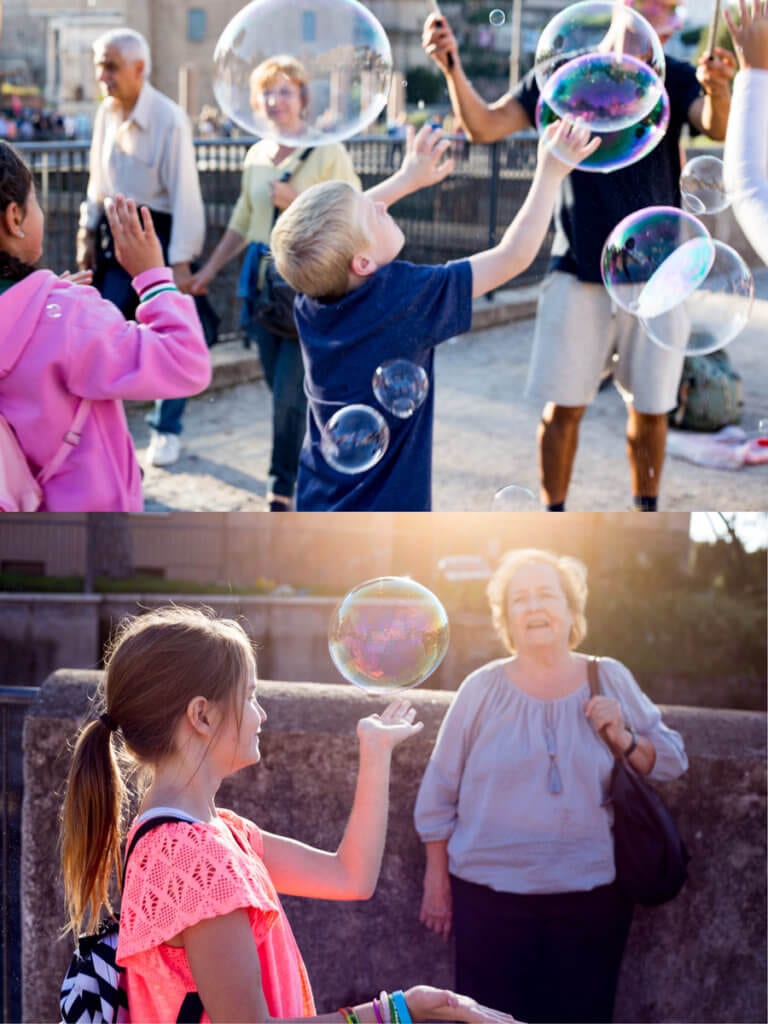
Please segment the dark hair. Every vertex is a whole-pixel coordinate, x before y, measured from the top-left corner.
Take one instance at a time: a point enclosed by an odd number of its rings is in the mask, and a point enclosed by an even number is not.
[[[25,210],[33,184],[32,173],[16,150],[6,142],[0,140],[0,213],[4,214],[10,203],[16,203],[21,209]],[[0,277],[16,281],[21,280],[34,271],[35,267],[20,260],[0,248]]]

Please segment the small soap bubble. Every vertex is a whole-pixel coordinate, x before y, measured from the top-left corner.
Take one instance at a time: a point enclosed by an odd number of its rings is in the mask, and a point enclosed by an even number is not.
[[[504,25],[506,20],[506,16],[504,11],[499,9],[493,9],[489,15],[489,21],[492,26],[496,27],[500,27]]]
[[[436,669],[446,654],[449,640],[449,624],[445,609],[437,597],[426,587],[407,577],[380,577],[360,584],[347,593],[333,612],[328,633],[329,653],[334,664],[344,678],[370,694],[382,694],[414,687],[425,681]]]
[[[46,315],[51,318],[56,319],[60,318],[62,315],[62,311],[61,306],[57,303],[53,302],[47,304],[45,308]]]
[[[527,488],[517,485],[508,485],[494,493],[491,505],[491,511],[507,512],[526,511],[540,511],[540,505],[533,492]]]
[[[380,405],[390,413],[400,418],[409,418],[424,401],[429,391],[429,378],[424,368],[404,359],[398,359],[385,362],[377,368],[374,374],[372,384],[375,396]]]
[[[645,207],[623,219],[610,233],[604,245],[601,258],[601,274],[606,288],[614,301],[622,308],[635,315],[644,307],[659,314],[679,304],[700,285],[706,276],[714,259],[714,247],[708,230],[691,214],[673,207]],[[683,256],[678,255],[667,262],[683,246],[691,242],[695,243],[682,250]]]
[[[703,155],[689,160],[682,171],[679,183],[683,208],[697,215],[718,213],[727,208],[731,203],[725,188],[723,162],[718,157]]]
[[[389,429],[383,416],[373,408],[362,404],[352,404],[338,409],[321,429],[321,451],[324,459],[331,467],[345,474],[364,473],[378,463],[386,452],[389,442]]]
[[[370,125],[387,104],[393,68],[390,44],[383,28],[374,15],[357,0],[304,0],[300,6],[286,5],[285,0],[255,0],[238,12],[224,29],[215,47],[213,88],[217,102],[226,115],[250,134],[273,139],[287,146],[309,146],[347,139]]]

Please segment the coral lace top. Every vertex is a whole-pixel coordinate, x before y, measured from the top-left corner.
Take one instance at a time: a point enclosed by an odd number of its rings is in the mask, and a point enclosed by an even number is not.
[[[162,824],[142,837],[128,861],[121,911],[117,960],[126,970],[126,983],[131,1020],[146,1022],[175,1021],[185,996],[196,989],[184,948],[167,945],[167,940],[198,922],[242,908],[247,909],[254,941],[258,951],[265,997],[271,1016],[292,1018],[315,1015],[315,1007],[306,969],[289,923],[262,858],[263,846],[261,832],[253,823],[230,811],[219,809],[220,823],[212,824],[192,820]],[[237,842],[229,842],[223,830],[228,829]]]

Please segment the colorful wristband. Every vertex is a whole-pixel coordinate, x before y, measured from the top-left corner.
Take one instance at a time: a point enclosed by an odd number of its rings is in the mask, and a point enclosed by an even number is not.
[[[392,993],[392,1000],[393,1000],[399,1024],[413,1024],[404,994],[401,989]]]
[[[399,1018],[395,1004],[393,998],[391,994],[387,994],[391,1024],[400,1024]]]
[[[344,1016],[346,1024],[360,1024],[359,1018],[353,1008],[348,1007],[338,1009],[338,1012]]]
[[[390,1008],[389,997],[385,989],[379,995],[380,1007],[383,1019],[383,1024],[392,1024],[392,1018],[390,1012]]]
[[[384,1024],[384,1022],[379,1005],[378,999],[374,997],[372,1001],[372,1004],[377,1023],[378,1024]]]

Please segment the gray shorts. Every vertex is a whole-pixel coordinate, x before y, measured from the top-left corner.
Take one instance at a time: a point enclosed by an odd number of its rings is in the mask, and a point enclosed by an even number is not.
[[[526,398],[568,406],[587,406],[594,399],[604,370],[610,369],[622,397],[640,413],[663,414],[676,407],[685,346],[674,352],[660,347],[649,339],[639,321],[614,303],[603,285],[579,281],[574,275],[557,271],[548,275],[542,283],[539,297],[534,340],[525,394]]]

